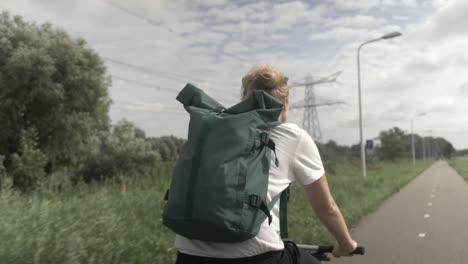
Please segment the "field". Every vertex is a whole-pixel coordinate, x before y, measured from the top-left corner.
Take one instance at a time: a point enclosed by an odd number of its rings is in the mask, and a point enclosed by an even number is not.
[[[105,186],[89,185],[81,185],[59,192],[46,191],[32,195],[22,195],[10,192],[0,192],[0,263],[13,263],[17,264],[38,263],[173,263],[176,251],[173,247],[174,234],[162,226],[161,213],[163,205],[162,196],[168,185],[171,168],[163,168],[152,177],[133,179],[122,178],[120,182],[106,184]],[[376,162],[369,165],[367,182],[361,178],[359,166],[344,162],[335,164],[329,171],[328,179],[334,196],[348,222],[352,226],[358,223],[360,217],[370,212],[392,193],[396,192],[424,169],[424,165],[420,162],[414,169],[410,161],[393,162]],[[332,239],[327,234],[310,209],[301,187],[294,185],[291,194],[289,217],[290,239],[303,243],[331,243]]]
[[[468,159],[455,158],[453,159],[448,160],[449,165],[456,170],[458,174],[462,176],[468,181]]]

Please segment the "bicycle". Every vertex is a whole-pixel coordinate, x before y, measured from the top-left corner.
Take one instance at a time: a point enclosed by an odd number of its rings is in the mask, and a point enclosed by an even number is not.
[[[307,250],[312,255],[320,261],[330,261],[328,254],[332,252],[334,246],[328,245],[313,245],[297,244],[297,247],[303,249]],[[365,253],[365,248],[362,246],[358,246],[354,252],[351,253],[353,254],[360,255],[364,255]]]

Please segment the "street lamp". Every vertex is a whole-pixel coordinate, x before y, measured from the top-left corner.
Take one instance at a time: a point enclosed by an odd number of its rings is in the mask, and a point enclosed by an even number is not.
[[[365,42],[360,45],[359,46],[357,50],[357,59],[358,81],[358,87],[359,109],[359,119],[360,135],[361,157],[362,172],[364,180],[368,179],[367,178],[366,173],[366,163],[365,150],[363,136],[362,122],[361,89],[360,66],[360,51],[363,46],[370,43],[382,40],[398,37],[402,35],[400,32],[393,32],[388,34],[384,35],[379,38],[373,39]]]
[[[433,131],[431,130],[426,130],[428,131],[424,131],[422,137],[422,150],[424,165],[426,164],[426,151],[425,140],[425,136],[424,134],[430,133]]]
[[[413,168],[415,168],[415,152],[414,135],[413,125],[414,123],[414,118],[417,117],[423,116],[427,113],[420,113],[415,116],[411,118],[411,138],[412,152]]]

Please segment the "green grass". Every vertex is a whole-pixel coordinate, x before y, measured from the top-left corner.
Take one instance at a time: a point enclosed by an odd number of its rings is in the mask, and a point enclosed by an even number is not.
[[[448,161],[449,165],[457,171],[457,173],[463,177],[468,181],[468,159],[454,158],[449,160]]]
[[[353,227],[358,224],[360,219],[374,210],[386,199],[408,183],[423,171],[427,167],[421,162],[417,162],[414,169],[411,161],[400,161],[398,162],[381,162],[368,164],[367,179],[368,180],[364,181],[358,164],[342,163],[335,170],[335,174],[328,174],[327,177],[331,191],[346,220],[348,226]],[[309,244],[312,243],[332,243],[334,241],[324,227],[314,215],[311,210],[301,186],[294,185],[292,189],[293,195],[291,199],[290,206],[291,213],[289,215],[290,237],[297,242]]]
[[[0,263],[62,263],[173,263],[175,257],[174,234],[162,226],[161,213],[163,205],[162,195],[168,184],[168,178],[156,175],[167,175],[170,169],[166,168],[157,173],[154,177],[145,177],[133,180],[125,179],[120,183],[115,183],[104,186],[89,186],[81,185],[72,189],[64,190],[60,194],[52,193],[44,193],[26,196],[8,192],[0,193]],[[414,171],[410,162],[403,161],[396,163],[377,163],[369,166],[368,180],[363,182],[358,167],[345,163],[335,168],[335,173],[328,176],[332,191],[349,224],[355,225],[361,217],[374,209],[382,201],[421,172],[424,166],[419,163]],[[295,184],[292,189],[289,218],[290,239],[304,243],[323,243],[332,241],[313,215],[301,188]]]

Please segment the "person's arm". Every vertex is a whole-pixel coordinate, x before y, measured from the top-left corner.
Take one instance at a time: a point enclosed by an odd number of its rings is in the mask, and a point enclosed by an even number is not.
[[[310,204],[320,221],[324,224],[337,241],[333,254],[335,257],[351,255],[349,254],[357,248],[357,243],[352,239],[350,235],[344,219],[330,192],[327,180],[325,174],[311,184],[303,186],[307,195]]]

